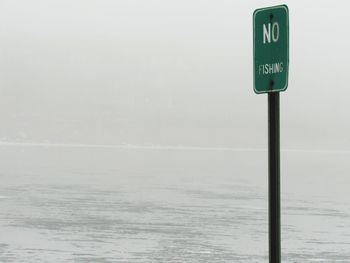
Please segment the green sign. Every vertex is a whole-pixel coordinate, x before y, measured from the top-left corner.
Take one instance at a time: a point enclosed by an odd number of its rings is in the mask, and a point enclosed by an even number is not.
[[[257,93],[263,93],[285,91],[288,85],[289,53],[289,16],[288,7],[285,5],[271,7],[258,9],[253,13],[254,63],[254,91]]]

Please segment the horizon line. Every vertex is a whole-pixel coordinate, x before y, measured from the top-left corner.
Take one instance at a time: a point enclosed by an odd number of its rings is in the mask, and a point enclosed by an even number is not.
[[[95,144],[73,143],[60,143],[38,142],[20,142],[0,141],[0,146],[12,146],[35,147],[49,147],[72,148],[94,148],[117,149],[133,149],[156,150],[167,150],[190,151],[220,151],[243,152],[267,152],[268,148],[228,147],[220,147],[198,146],[173,145],[141,144]],[[350,150],[324,149],[300,149],[282,148],[280,152],[299,152],[312,153],[345,154],[350,154]]]

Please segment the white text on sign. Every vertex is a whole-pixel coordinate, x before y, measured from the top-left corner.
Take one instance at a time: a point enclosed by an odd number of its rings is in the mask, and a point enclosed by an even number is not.
[[[259,75],[261,75],[274,74],[283,72],[283,62],[278,62],[280,63],[264,64],[259,65]]]
[[[263,42],[264,44],[269,43],[271,43],[271,36],[273,42],[277,42],[279,38],[279,24],[276,22],[274,22],[271,28],[271,23],[265,24],[263,24]]]

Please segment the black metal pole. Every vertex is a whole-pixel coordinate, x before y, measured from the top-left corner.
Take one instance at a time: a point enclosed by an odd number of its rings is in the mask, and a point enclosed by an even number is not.
[[[279,105],[279,92],[270,92],[268,95],[268,159],[269,181],[269,263],[281,263],[281,237],[280,202],[280,128]]]

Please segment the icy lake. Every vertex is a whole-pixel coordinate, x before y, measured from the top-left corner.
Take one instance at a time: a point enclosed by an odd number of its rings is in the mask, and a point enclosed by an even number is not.
[[[267,195],[267,155],[266,150],[152,147],[101,147],[33,145],[0,145],[0,262],[200,262],[268,262]],[[282,240],[283,262],[350,262],[350,152],[332,152],[282,151],[281,187],[282,191]]]

